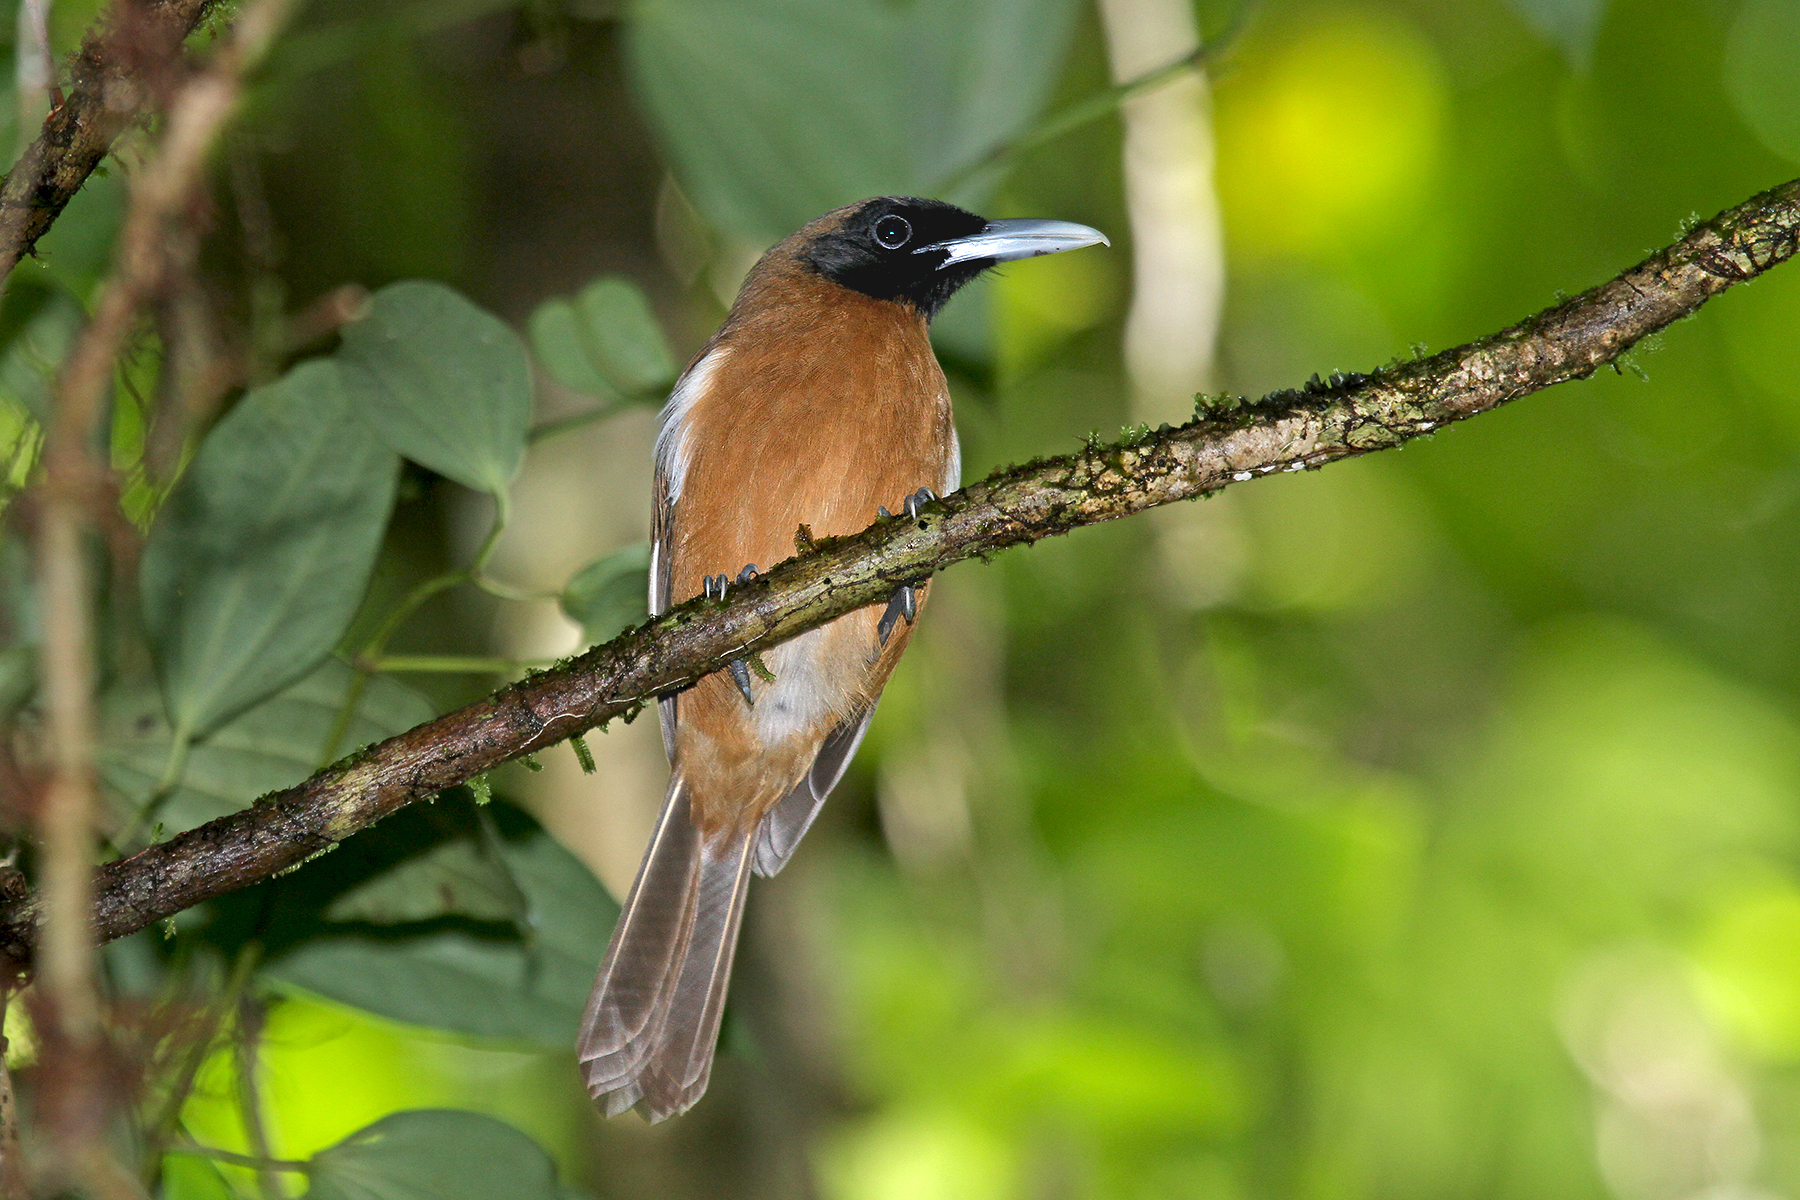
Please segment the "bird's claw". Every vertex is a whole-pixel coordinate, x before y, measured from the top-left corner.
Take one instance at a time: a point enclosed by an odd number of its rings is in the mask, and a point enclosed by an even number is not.
[[[920,511],[925,505],[935,502],[938,498],[934,492],[928,487],[922,487],[906,498],[903,508],[908,519],[916,520]]]
[[[703,593],[706,598],[724,600],[733,582],[740,584],[750,582],[759,576],[759,570],[755,564],[745,564],[734,580],[726,573],[704,576]],[[749,667],[742,659],[729,661],[726,670],[748,706],[754,706]]]
[[[893,594],[886,609],[878,622],[877,629],[879,644],[885,645],[894,627],[903,615],[910,626],[916,618],[917,608],[916,590],[913,585],[902,585]]]
[[[727,669],[733,681],[742,695],[747,705],[753,707],[754,701],[751,685],[749,667],[743,659],[734,659],[727,664]]]
[[[724,600],[730,587],[734,582],[740,584],[749,582],[759,576],[759,570],[755,564],[746,564],[734,579],[727,573],[703,576],[703,598]]]

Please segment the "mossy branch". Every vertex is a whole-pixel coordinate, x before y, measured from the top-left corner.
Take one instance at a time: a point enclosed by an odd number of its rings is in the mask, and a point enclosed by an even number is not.
[[[659,694],[680,689],[738,657],[772,646],[856,608],[885,601],[898,584],[922,579],[951,564],[1173,502],[1201,497],[1262,475],[1316,468],[1339,459],[1380,451],[1613,363],[1639,340],[1692,313],[1714,295],[1792,258],[1800,246],[1800,181],[1791,182],[1727,211],[1617,278],[1479,341],[1362,376],[1337,377],[1257,399],[1204,404],[1190,423],[997,472],[922,510],[917,519],[887,518],[852,537],[823,540],[721,601],[696,599],[635,630],[482,700],[355,754],[239,813],[209,823],[99,869],[94,924],[100,940],[122,937],[202,901],[274,877],[404,806],[533,751],[642,710]],[[28,896],[0,908],[0,950],[26,964],[36,941],[38,903]]]

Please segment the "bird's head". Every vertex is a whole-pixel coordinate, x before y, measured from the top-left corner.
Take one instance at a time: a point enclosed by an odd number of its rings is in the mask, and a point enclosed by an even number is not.
[[[795,235],[794,256],[806,267],[844,287],[878,299],[908,304],[929,319],[957,290],[997,263],[1109,242],[1103,234],[1087,226],[1054,220],[989,220],[942,201],[904,197],[881,197],[840,209],[806,226]]]

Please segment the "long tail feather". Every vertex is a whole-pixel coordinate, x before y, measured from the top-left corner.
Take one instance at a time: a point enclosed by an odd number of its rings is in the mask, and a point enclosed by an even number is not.
[[[577,1049],[588,1091],[613,1116],[636,1104],[652,1122],[685,1110],[705,1091],[747,887],[750,837],[733,834],[724,839],[703,839],[690,821],[687,789],[679,776],[674,779],[637,879],[621,913],[584,1017]]]

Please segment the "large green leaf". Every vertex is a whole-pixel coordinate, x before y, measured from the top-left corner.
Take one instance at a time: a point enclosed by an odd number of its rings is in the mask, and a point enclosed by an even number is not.
[[[533,1140],[515,1128],[493,1118],[468,1111],[441,1109],[392,1113],[315,1155],[309,1163],[310,1188],[304,1195],[309,1200],[561,1200],[571,1195],[557,1184],[555,1163]]]
[[[350,668],[334,657],[294,684],[215,729],[190,747],[181,779],[151,817],[167,833],[177,832],[241,809],[262,794],[297,783],[315,771],[354,677]],[[157,696],[147,689],[124,689],[103,697],[99,762],[102,776],[129,817],[156,790],[172,750],[172,732]],[[389,677],[376,676],[368,680],[338,750],[344,751],[388,737],[431,719],[436,714],[425,697]]]
[[[560,597],[565,614],[582,625],[586,641],[591,645],[608,641],[625,628],[643,622],[648,616],[647,596],[650,549],[647,543],[640,543],[614,552],[588,565],[571,578]]]
[[[607,276],[594,281],[572,300],[553,299],[534,311],[529,327],[534,354],[557,380],[572,388],[604,396],[618,392],[630,396],[659,398],[675,378],[676,366],[662,329],[641,289],[623,277]]]
[[[629,50],[636,88],[693,201],[710,218],[755,241],[775,239],[828,209],[877,194],[938,192],[944,180],[1027,129],[1040,112],[1061,69],[1077,6],[1070,0],[784,0],[749,5],[737,0],[641,0],[634,9]]]
[[[393,501],[398,463],[393,453],[368,436],[344,384],[344,372],[333,363],[314,360],[248,395],[209,433],[192,467],[162,511],[149,537],[141,567],[142,602],[170,721],[179,737],[194,738],[316,668],[342,636],[364,594]]]
[[[589,989],[618,909],[588,870],[545,833],[536,830],[520,841],[503,843],[499,852],[526,902],[525,940],[427,925],[410,929],[401,925],[384,931],[334,934],[309,941],[265,967],[268,976],[325,997],[396,1020],[483,1037],[530,1042],[561,1049],[573,1043]]]
[[[504,491],[522,466],[533,402],[524,345],[507,326],[448,287],[431,281],[406,281],[385,287],[373,296],[369,316],[345,328],[339,356],[363,414],[383,440],[402,456],[471,488],[497,494]]]

